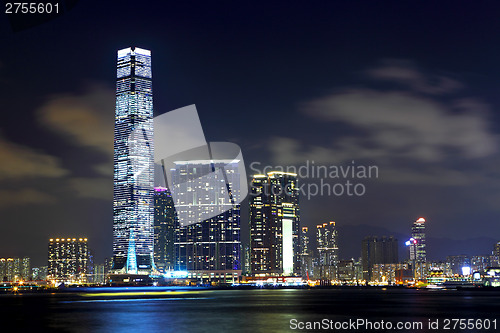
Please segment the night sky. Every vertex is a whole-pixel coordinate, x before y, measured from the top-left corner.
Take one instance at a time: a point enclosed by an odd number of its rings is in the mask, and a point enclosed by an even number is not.
[[[241,146],[248,174],[254,173],[249,165],[300,166],[310,161],[323,166],[377,165],[379,178],[350,180],[366,187],[364,196],[328,195],[301,198],[301,225],[310,226],[333,220],[341,228],[392,233],[409,237],[411,223],[422,215],[427,219],[428,236],[448,244],[455,243],[463,253],[487,254],[500,237],[500,139],[500,2],[491,1],[272,1],[268,2],[150,1],[82,1],[62,16],[26,30],[10,24],[6,15],[1,15],[0,90],[1,109],[0,132],[0,256],[31,256],[33,265],[46,265],[47,240],[51,237],[88,237],[98,262],[112,255],[112,164],[116,50],[133,45],[152,50],[154,103],[155,116],[187,105],[196,104],[207,141],[231,141]],[[344,239],[350,250],[341,250],[341,257],[359,256],[361,238]],[[430,258],[440,258],[450,253],[428,247]],[[325,179],[329,184],[345,183],[346,179]],[[319,183],[320,179],[301,179],[302,184]],[[242,229],[246,229],[248,216],[242,217]]]

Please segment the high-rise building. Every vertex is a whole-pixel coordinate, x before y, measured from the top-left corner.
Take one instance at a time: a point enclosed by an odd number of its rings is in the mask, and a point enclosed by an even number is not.
[[[363,278],[364,280],[369,281],[373,279],[373,266],[377,264],[398,264],[398,241],[393,236],[385,237],[367,236],[362,241],[362,256]]]
[[[25,257],[23,258],[0,258],[0,281],[9,282],[19,281],[24,280],[24,281],[33,279],[32,278],[30,266],[30,258]]]
[[[496,243],[494,247],[493,254],[495,256],[500,257],[500,241]]]
[[[174,269],[175,263],[175,247],[174,249],[176,222],[177,223],[176,213],[172,196],[168,188],[162,187],[155,187],[154,200],[154,259],[156,267],[161,271],[164,272]]]
[[[87,238],[50,238],[48,246],[48,279],[63,282],[79,283],[86,282],[88,265],[88,253]]]
[[[299,238],[300,228],[299,191],[297,184],[297,175],[292,173],[278,172],[271,172],[266,175],[255,175],[252,180],[250,196],[250,234],[251,256],[251,273],[256,276],[278,276],[282,275],[289,276],[293,275],[297,276],[301,274],[300,242]]]
[[[153,252],[154,233],[153,228],[153,196],[154,174],[153,115],[151,51],[135,47],[118,50],[117,69],[115,125],[114,136],[114,164],[113,251],[113,274],[149,274],[154,269]]]
[[[242,266],[241,259],[240,218],[239,191],[240,174],[238,168],[238,160],[190,160],[192,161],[174,161],[175,167],[171,171],[175,195],[175,206],[178,217],[185,221],[200,221],[195,223],[183,225],[177,222],[175,233],[175,270],[188,271],[190,277],[202,277],[219,274],[218,282],[224,282],[226,277],[232,280],[235,275],[241,275]]]
[[[475,255],[477,256],[472,256],[470,259],[470,263],[471,271],[474,272],[478,271],[481,272],[485,272],[489,267],[493,267],[497,266],[496,260],[496,256],[486,255]]]
[[[315,277],[324,280],[333,280],[337,279],[337,272],[339,260],[338,257],[337,234],[336,226],[335,222],[332,221],[321,225],[317,225],[316,231],[317,251],[318,256],[317,261],[317,268],[315,268]]]
[[[413,240],[410,245],[410,260],[414,261],[417,263],[426,263],[426,245],[425,224],[426,220],[424,218],[420,218],[414,222],[412,226],[412,238]]]
[[[313,259],[312,250],[310,247],[310,238],[308,234],[308,227],[302,227],[300,235],[300,242],[301,272],[302,270],[301,276],[305,279],[312,278],[313,269],[312,265]]]

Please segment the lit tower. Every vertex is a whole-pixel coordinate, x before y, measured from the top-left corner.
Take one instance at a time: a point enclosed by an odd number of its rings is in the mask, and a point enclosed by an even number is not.
[[[320,268],[319,278],[327,280],[333,280],[337,278],[338,258],[337,233],[336,223],[332,221],[329,223],[325,223],[317,226],[316,233],[318,260],[319,270]]]
[[[150,274],[154,266],[153,261],[153,243],[154,239],[153,226],[153,196],[154,174],[153,117],[152,79],[151,64],[151,51],[135,47],[118,50],[117,69],[115,125],[114,136],[114,195],[113,218],[113,260],[112,273],[117,274]]]
[[[260,276],[297,276],[301,274],[301,258],[299,234],[300,230],[299,191],[297,184],[297,174],[276,171],[263,175],[255,175],[252,180],[252,186],[249,200],[250,208],[250,235],[251,257],[251,270],[253,275]]]
[[[426,222],[424,218],[420,218],[414,222],[412,226],[412,238],[413,240],[410,245],[410,260],[413,260],[418,263],[426,263],[426,247],[425,226],[425,222]]]

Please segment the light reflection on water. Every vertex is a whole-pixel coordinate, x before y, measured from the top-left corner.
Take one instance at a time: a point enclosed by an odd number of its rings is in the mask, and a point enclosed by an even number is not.
[[[454,292],[398,289],[348,289],[260,290],[211,290],[195,293],[184,291],[180,293],[145,293],[119,294],[102,296],[77,294],[9,295],[0,297],[2,319],[17,323],[20,331],[110,332],[290,332],[290,318],[302,321],[319,321],[325,318],[336,321],[362,318],[397,321],[404,320],[421,320],[426,322],[430,319],[455,317],[468,319],[491,318],[491,309],[500,308],[500,291],[458,291]]]

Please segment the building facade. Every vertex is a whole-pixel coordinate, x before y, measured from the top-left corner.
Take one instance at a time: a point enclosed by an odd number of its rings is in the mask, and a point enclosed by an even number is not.
[[[252,180],[249,202],[250,206],[250,219],[251,273],[255,276],[301,276],[301,262],[300,241],[299,237],[300,229],[299,192],[297,184],[297,175],[292,173],[278,172],[271,172],[266,175],[255,175]]]
[[[87,282],[88,264],[88,253],[87,238],[50,238],[48,246],[48,279],[60,282],[75,283],[82,283]]]
[[[302,270],[301,276],[305,279],[309,279],[313,278],[313,250],[310,244],[310,238],[308,232],[308,227],[302,227],[300,235],[300,247],[301,255],[300,253],[301,261],[301,272]]]
[[[175,230],[175,270],[186,271],[193,276],[210,276],[209,271],[221,277],[219,282],[227,278],[232,280],[236,270],[237,276],[241,275],[242,267],[240,229],[240,205],[236,203],[240,195],[239,190],[240,177],[238,167],[238,161],[228,160],[193,160],[191,161],[175,161],[175,169],[171,170],[175,193],[175,206],[177,214],[184,221],[194,221],[185,225],[177,222]]]
[[[174,270],[175,262],[175,249],[174,244],[176,239],[175,234],[177,220],[176,213],[172,196],[168,188],[160,187],[155,187],[154,198],[154,261],[157,268],[160,272],[166,272],[170,270]]]
[[[154,269],[153,254],[154,233],[153,228],[153,195],[154,173],[153,119],[152,74],[151,67],[151,51],[135,47],[118,50],[117,69],[115,122],[114,139],[114,187],[113,226],[113,274],[149,274]]]
[[[316,230],[317,254],[318,256],[317,261],[317,266],[315,269],[315,278],[323,280],[336,280],[338,276],[338,267],[339,261],[338,257],[337,234],[336,223],[332,221],[330,222],[317,225]]]
[[[373,280],[373,266],[377,264],[398,264],[398,241],[392,236],[387,237],[385,236],[380,237],[374,236],[367,236],[362,241],[362,255],[363,277],[364,280],[369,281]]]
[[[414,222],[412,226],[411,234],[414,241],[410,245],[410,260],[414,261],[417,263],[426,263],[426,243],[425,224],[426,220],[424,218],[420,218]]]
[[[21,258],[0,258],[0,281],[5,282],[28,281],[32,280],[30,261],[30,257],[25,257]]]

